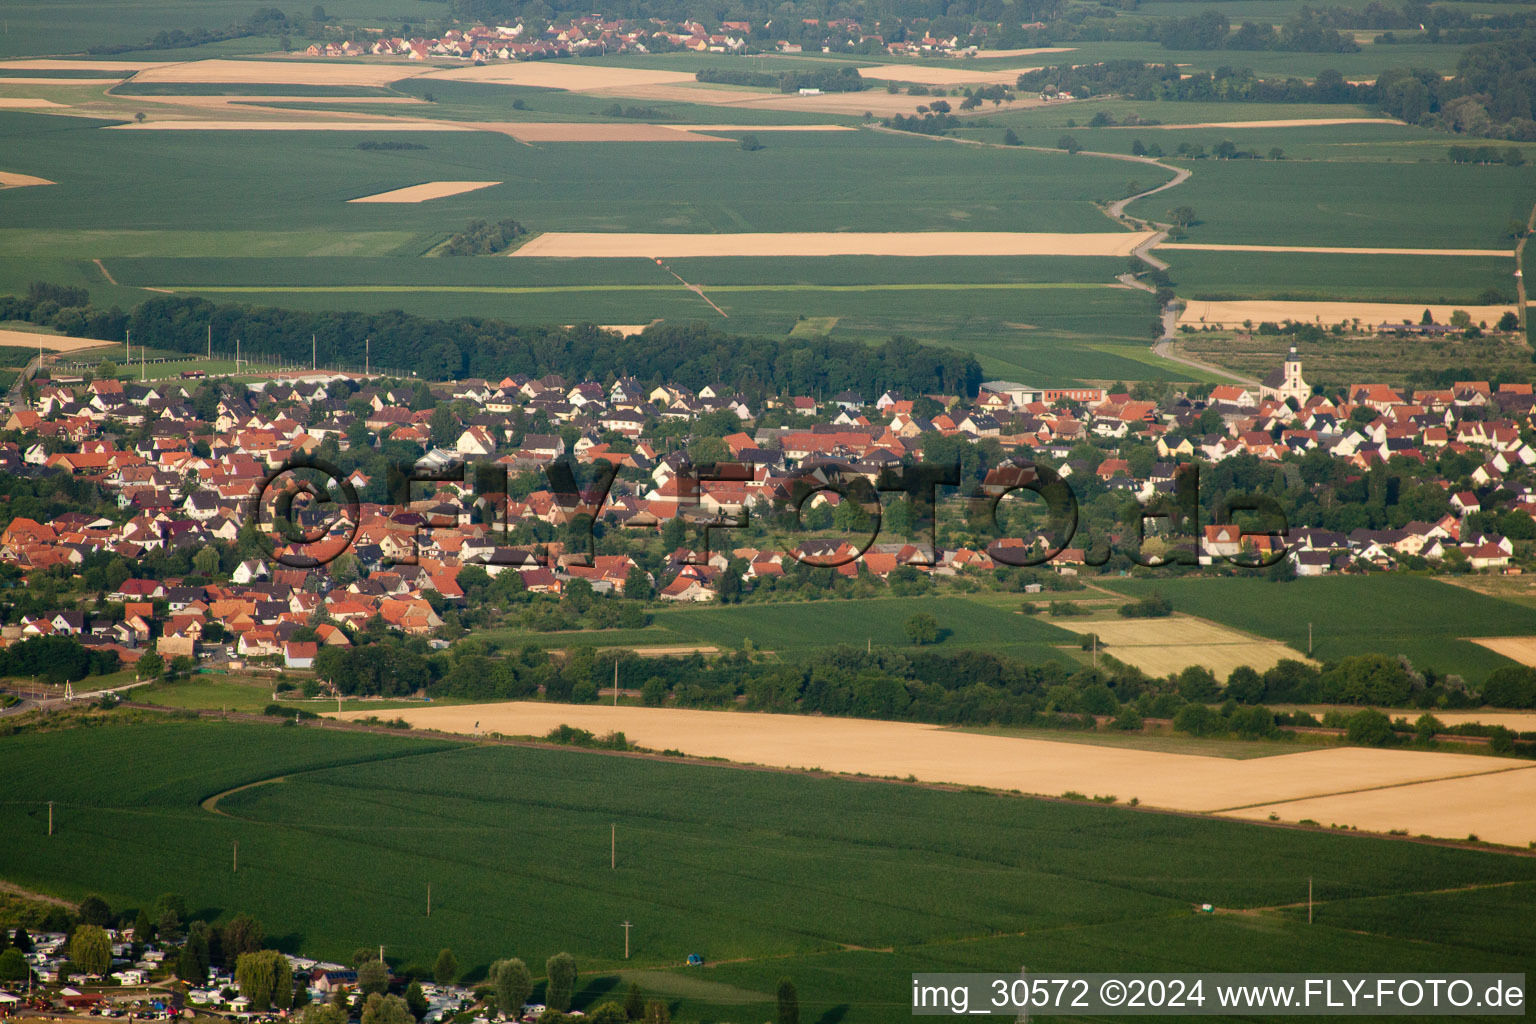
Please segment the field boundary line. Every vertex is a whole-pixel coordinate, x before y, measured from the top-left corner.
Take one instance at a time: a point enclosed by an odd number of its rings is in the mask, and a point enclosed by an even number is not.
[[[421,751],[408,751],[381,757],[366,758],[303,769],[245,783],[213,794],[199,801],[198,805],[202,810],[235,820],[244,820],[219,809],[217,805],[222,799],[238,792],[270,784],[285,782],[292,776],[298,776],[336,769],[388,762],[446,752],[460,749],[459,744]],[[287,721],[286,717],[278,719],[273,716],[251,715],[255,719],[267,718],[277,721]],[[159,710],[161,706],[154,705],[136,705],[140,707]],[[390,730],[397,735],[398,731]]]
[[[1211,810],[1209,814],[1225,814],[1237,811],[1269,806],[1275,806],[1311,800],[1367,793],[1424,785],[1432,783],[1524,771],[1536,771],[1536,765],[1526,764],[1481,771],[1473,771],[1422,779],[1355,788],[1259,802]]]
[[[107,268],[101,258],[93,259],[93,263],[97,266],[108,284],[115,286],[119,284]]]
[[[1313,905],[1317,906],[1354,901],[1429,896],[1503,888],[1536,884],[1536,879],[1514,879],[1499,882],[1475,883],[1447,888],[1361,896],[1348,896],[1331,900],[1314,900]],[[1234,908],[1220,911],[1226,913],[1260,913],[1302,908],[1308,906],[1308,901],[1298,901],[1291,903],[1242,909]]]

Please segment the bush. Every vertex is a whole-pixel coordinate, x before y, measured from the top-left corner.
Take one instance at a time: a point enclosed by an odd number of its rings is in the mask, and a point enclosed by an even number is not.
[[[1158,592],[1154,592],[1136,601],[1121,605],[1117,611],[1120,616],[1130,618],[1141,618],[1164,617],[1171,615],[1173,609],[1170,601]]]

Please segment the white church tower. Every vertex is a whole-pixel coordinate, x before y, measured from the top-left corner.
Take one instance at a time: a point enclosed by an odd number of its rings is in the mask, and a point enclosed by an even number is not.
[[[1311,389],[1302,376],[1301,362],[1293,345],[1289,351],[1289,355],[1282,368],[1272,371],[1261,381],[1260,400],[1273,399],[1279,401],[1295,400],[1298,407],[1310,397]]]

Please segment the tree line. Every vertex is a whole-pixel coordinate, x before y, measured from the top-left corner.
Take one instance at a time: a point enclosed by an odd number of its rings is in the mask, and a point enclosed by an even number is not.
[[[762,88],[774,88],[783,93],[795,92],[800,89],[814,88],[826,92],[855,92],[864,90],[869,85],[859,74],[857,69],[849,65],[843,65],[835,69],[770,73],[750,70],[713,67],[696,71],[696,79],[701,82]]]
[[[626,339],[591,324],[574,326],[514,325],[487,318],[434,319],[405,313],[316,312],[216,303],[194,296],[159,296],[145,301],[128,314],[91,307],[86,291],[38,282],[25,295],[0,297],[0,318],[51,325],[68,334],[116,340],[128,329],[140,343],[192,354],[205,352],[209,334],[226,342],[240,337],[245,352],[308,363],[312,335],[329,362],[361,366],[370,345],[372,364],[401,369],[429,379],[500,378],[513,374],[558,374],[570,380],[630,377],[649,383],[671,382],[695,388],[722,383],[752,397],[790,393],[829,395],[851,389],[868,401],[893,388],[914,395],[933,393],[976,395],[983,374],[978,361],[968,354],[898,336],[879,346],[818,336],[752,337],[723,333],[704,324],[663,324]]]

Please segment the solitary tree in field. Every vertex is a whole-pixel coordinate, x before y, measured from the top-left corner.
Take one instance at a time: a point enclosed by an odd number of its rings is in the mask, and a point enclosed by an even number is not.
[[[436,983],[440,985],[450,984],[457,979],[459,972],[459,964],[451,949],[445,947],[439,953],[434,966],[433,976]]]
[[[141,111],[135,113],[134,118],[137,123],[143,123],[146,119],[146,114]]]
[[[799,1024],[799,1011],[797,990],[792,980],[786,976],[779,981],[777,992],[777,1024]]]
[[[549,958],[546,963],[547,982],[545,1003],[548,1007],[564,1013],[569,1010],[578,974],[576,961],[569,953],[561,952]]]
[[[936,643],[939,638],[939,626],[937,621],[932,615],[925,613],[920,613],[910,617],[904,625],[904,629],[910,641],[917,645],[926,645]]]

